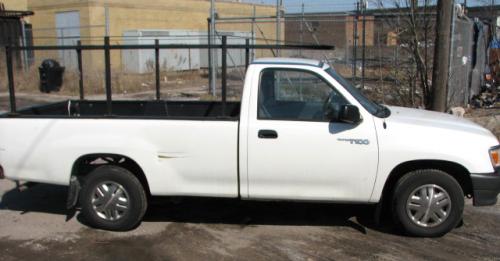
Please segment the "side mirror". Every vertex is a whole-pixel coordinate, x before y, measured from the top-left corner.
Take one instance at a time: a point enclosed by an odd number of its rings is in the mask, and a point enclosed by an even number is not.
[[[337,121],[340,122],[351,124],[357,124],[361,122],[362,121],[361,116],[359,110],[359,108],[353,105],[342,105],[339,112]]]

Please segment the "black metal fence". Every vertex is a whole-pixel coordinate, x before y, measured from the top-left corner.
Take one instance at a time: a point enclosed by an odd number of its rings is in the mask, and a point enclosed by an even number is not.
[[[248,68],[250,61],[250,51],[253,49],[287,49],[291,50],[298,49],[321,50],[333,50],[334,46],[318,45],[250,45],[248,39],[244,45],[232,44],[227,44],[227,37],[222,35],[222,43],[213,45],[209,44],[198,44],[194,45],[180,44],[160,44],[158,39],[153,45],[111,45],[109,36],[104,38],[104,45],[82,45],[79,40],[75,46],[16,46],[8,45],[5,47],[10,105],[10,115],[15,117],[17,112],[16,103],[13,63],[13,53],[17,51],[24,50],[32,51],[39,50],[74,50],[77,55],[79,78],[79,95],[81,100],[85,99],[84,83],[83,78],[84,73],[82,63],[82,52],[86,51],[99,50],[104,51],[105,68],[105,86],[107,110],[107,116],[113,116],[111,68],[111,50],[144,49],[154,49],[155,53],[155,79],[156,99],[160,101],[160,65],[159,58],[160,50],[165,49],[209,49],[220,49],[222,52],[222,76],[221,83],[223,116],[227,115],[225,111],[227,94],[227,55],[228,49],[245,49],[245,67]]]

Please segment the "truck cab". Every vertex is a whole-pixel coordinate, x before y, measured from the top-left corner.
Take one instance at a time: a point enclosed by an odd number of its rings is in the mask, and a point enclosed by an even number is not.
[[[240,168],[240,174],[248,182],[247,198],[253,198],[335,201],[344,202],[369,202],[371,197],[377,173],[378,157],[378,145],[373,116],[338,82],[329,74],[328,65],[317,61],[294,59],[262,59],[253,63],[247,74],[253,80],[246,83],[243,96],[240,135],[240,144],[240,159],[248,159]],[[364,164],[358,164],[361,159]]]

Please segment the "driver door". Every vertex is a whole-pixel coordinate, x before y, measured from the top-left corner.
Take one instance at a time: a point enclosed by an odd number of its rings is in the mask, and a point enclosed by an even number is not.
[[[314,200],[365,202],[370,198],[377,170],[378,153],[376,136],[372,117],[365,117],[362,122],[356,125],[328,121],[325,111],[328,107],[337,107],[348,102],[330,83],[321,76],[311,71],[281,68],[268,68],[263,70],[260,77],[257,110],[254,117],[250,116],[248,134],[248,186],[249,198],[275,199]],[[332,103],[326,106],[325,101]]]

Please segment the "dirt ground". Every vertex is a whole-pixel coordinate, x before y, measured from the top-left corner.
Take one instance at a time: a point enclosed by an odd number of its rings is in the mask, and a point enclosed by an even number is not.
[[[252,202],[239,202],[235,200],[207,199],[186,199],[177,203],[163,198],[153,200],[143,223],[134,231],[121,233],[107,232],[88,228],[77,213],[68,213],[65,209],[66,187],[39,185],[22,192],[15,190],[13,182],[0,180],[0,260],[17,260],[21,259],[52,260],[64,259],[77,260],[289,260],[494,260],[500,260],[500,204],[490,207],[475,208],[467,203],[463,225],[442,238],[411,238],[401,235],[391,226],[374,226],[372,216],[373,208],[368,206],[322,204]]]
[[[464,116],[467,118],[488,129],[500,140],[500,108],[490,108],[486,109],[479,109],[471,110]]]
[[[234,200],[208,199],[185,199],[179,202],[163,198],[154,198],[143,222],[135,231],[120,233],[107,232],[88,228],[78,212],[65,211],[66,187],[40,184],[22,192],[16,190],[12,181],[1,180],[0,185],[0,260],[36,259],[41,260],[69,259],[74,260],[269,260],[460,260],[500,260],[500,203],[491,207],[474,208],[467,202],[463,225],[442,238],[428,239],[412,238],[402,235],[390,225],[375,226],[373,220],[373,207],[358,205],[315,204],[262,202],[241,202]],[[499,110],[477,110],[467,114],[472,119],[495,132],[499,136]],[[33,104],[33,96],[19,94],[18,99],[19,107]],[[8,95],[0,95],[0,110],[8,111]],[[54,97],[36,96],[37,103],[52,102]]]

